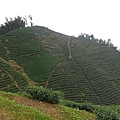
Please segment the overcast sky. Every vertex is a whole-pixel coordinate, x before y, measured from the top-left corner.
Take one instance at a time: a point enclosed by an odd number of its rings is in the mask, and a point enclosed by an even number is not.
[[[32,15],[34,24],[47,27],[55,31],[69,35],[73,35],[77,36],[81,33],[93,34],[96,38],[101,38],[104,40],[111,39],[113,44],[117,46],[120,46],[120,0],[0,0],[0,24],[4,23],[5,19],[5,17],[11,18],[18,16],[24,17],[26,15]]]

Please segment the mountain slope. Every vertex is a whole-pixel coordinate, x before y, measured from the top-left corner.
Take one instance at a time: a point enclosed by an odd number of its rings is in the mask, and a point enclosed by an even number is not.
[[[5,60],[1,58],[0,59],[0,90],[15,92],[16,92],[23,89],[26,85],[27,86],[29,81],[23,76],[24,75],[18,72],[10,65],[10,61],[8,62]],[[13,67],[19,68],[19,70],[21,70],[19,66],[17,65]],[[24,73],[23,70],[22,73]]]
[[[34,84],[41,85],[45,87],[63,91],[65,94],[65,98],[71,100],[77,101],[79,102],[90,101],[95,104],[100,104],[104,105],[113,104],[120,104],[120,65],[119,61],[120,59],[120,55],[118,51],[114,49],[100,44],[94,41],[85,39],[80,39],[55,32],[44,27],[34,26],[35,27],[30,27],[22,29],[15,30],[10,32],[5,35],[0,37],[0,56],[6,60],[6,61],[13,60],[21,67],[22,67],[24,72],[28,75],[29,78],[28,83]]]
[[[48,87],[51,88],[64,91],[66,98],[71,100],[80,101],[90,101],[96,104],[112,104],[116,103],[119,104],[120,102],[120,78],[119,74],[120,66],[119,62],[120,58],[119,52],[116,50],[100,44],[93,41],[88,40],[84,39],[78,39],[73,37],[65,36],[61,34],[59,34],[59,38],[56,33],[52,34],[52,39],[48,37],[42,41],[43,47],[55,56],[59,55],[59,59],[62,59],[55,67],[51,72],[49,79]],[[42,34],[39,29],[37,32],[40,36]],[[50,47],[54,45],[56,47]]]
[[[40,43],[39,45],[39,40],[36,35],[35,35],[29,31],[29,30],[25,28],[26,29],[20,29],[12,31],[5,35],[0,37],[1,41],[1,57],[7,60],[13,60],[17,63],[22,67],[30,78],[32,81],[33,79],[35,83],[36,82],[40,83],[40,85],[45,85],[46,83],[45,79],[46,80],[48,76],[50,71],[54,65],[55,63],[56,65],[56,60],[51,56],[47,52],[41,45]]]

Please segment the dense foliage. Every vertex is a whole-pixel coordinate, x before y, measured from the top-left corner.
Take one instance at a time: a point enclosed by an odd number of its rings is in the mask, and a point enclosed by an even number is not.
[[[120,106],[102,106],[94,105],[91,103],[86,102],[82,103],[79,103],[71,101],[62,100],[61,103],[62,104],[69,107],[76,108],[80,110],[85,110],[96,114],[97,118],[97,120],[120,120]]]
[[[93,41],[102,45],[113,48],[113,49],[117,49],[117,47],[112,44],[111,39],[105,40],[100,39],[96,38],[95,38],[93,34],[91,35],[84,33],[83,35],[82,33],[78,36],[78,39],[82,40],[80,39],[84,40],[88,40]]]
[[[12,30],[20,28],[25,27],[25,23],[26,25],[25,20],[26,19],[21,18],[23,17],[17,16],[19,17],[15,17],[13,20],[11,17],[9,21],[7,17],[6,20],[6,22],[0,26],[0,35],[4,34]]]
[[[59,91],[55,91],[51,89],[45,89],[42,87],[33,86],[29,86],[25,88],[27,89],[25,90],[27,94],[30,94],[31,95],[33,99],[38,99],[36,100],[47,102],[55,104],[60,102],[58,101],[63,98],[63,93]]]
[[[97,120],[120,120],[120,108],[118,109],[112,108],[108,106],[109,107],[95,106],[95,108],[94,112],[97,116]]]

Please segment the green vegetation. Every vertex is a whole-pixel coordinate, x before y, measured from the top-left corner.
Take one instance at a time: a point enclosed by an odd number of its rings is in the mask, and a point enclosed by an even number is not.
[[[0,27],[0,35],[4,34],[12,30],[22,28],[20,27],[25,27],[25,22],[24,18],[23,18],[19,16],[17,17],[15,17],[14,19],[10,18],[10,22],[7,17],[6,19],[6,21],[3,26],[3,23]]]
[[[111,47],[109,48],[117,49],[117,47],[116,47],[112,44],[111,39],[106,40],[108,41],[100,39],[96,38],[95,38],[93,34],[91,35],[89,35],[85,33],[83,35],[82,33],[77,37],[81,40],[87,40],[98,43],[104,46]]]
[[[98,120],[120,120],[120,106],[102,106],[94,105],[90,103],[79,103],[71,101],[62,100],[61,103],[62,105],[60,105],[54,104],[54,106],[50,104],[46,103],[39,102],[19,95],[5,92],[0,91],[0,119],[7,119],[9,118],[10,120],[17,119],[19,118],[20,120],[29,118],[30,120],[35,119],[44,119],[48,120],[51,119],[63,120],[61,119],[71,120],[75,119],[77,120],[81,119],[82,120],[94,120],[96,119],[95,115],[96,113],[97,119]],[[65,106],[73,107],[74,108],[72,108],[65,107]],[[85,112],[88,111],[90,112]],[[94,114],[92,114],[93,112]],[[49,118],[48,116],[49,114]]]
[[[86,38],[80,38],[71,37],[70,42],[70,47],[72,55],[72,59],[69,58],[69,54],[68,45],[69,36],[64,35],[50,30],[44,27],[35,26],[33,27],[23,28],[11,31],[4,35],[0,36],[0,55],[3,59],[7,61],[7,64],[10,60],[15,61],[12,66],[16,66],[15,62],[23,70],[14,69],[18,71],[20,75],[22,70],[28,77],[24,76],[30,84],[35,85],[39,85],[44,87],[62,91],[65,95],[65,99],[80,102],[85,102],[83,101],[91,102],[95,104],[107,105],[114,104],[119,104],[120,94],[120,88],[119,90],[120,85],[119,78],[120,78],[119,73],[120,69],[119,58],[120,60],[119,52],[111,47],[107,47],[110,45],[104,45],[99,43],[94,40],[89,40]],[[24,88],[28,84],[24,84],[25,80],[24,80],[23,84]]]
[[[76,109],[74,109],[59,105],[55,104],[53,105],[46,103],[40,102],[33,100],[30,99],[22,96],[20,96],[16,94],[9,93],[0,91],[0,119],[4,120],[27,120],[25,119],[34,120],[68,120],[95,120],[96,118],[94,114],[86,112],[87,111],[80,111]]]
[[[64,98],[63,97],[63,93],[58,91],[55,91],[51,89],[45,89],[42,87],[31,86],[27,86],[25,90],[26,93],[31,95],[33,99],[38,99],[36,100],[47,102],[56,104],[59,103],[60,99]]]
[[[36,84],[45,85],[46,85],[47,80],[50,72],[52,68],[53,68],[57,61],[56,60],[56,59],[49,55],[49,54],[42,46],[39,42],[39,40],[37,36],[29,31],[27,28],[22,28],[10,32],[6,34],[5,35],[0,37],[1,42],[0,46],[1,46],[0,48],[2,52],[0,53],[2,58],[6,59],[7,60],[13,60],[17,62],[24,70],[30,78],[32,80],[36,82]]]
[[[8,65],[7,69],[7,73],[11,75],[8,79],[4,77],[3,82],[2,80],[0,90],[4,90],[4,86],[2,83],[6,80],[8,90],[5,91],[17,92],[25,87],[29,84],[35,85],[42,86],[46,88],[51,88],[54,90],[58,90],[62,91],[65,95],[65,99],[66,99],[78,102],[82,102],[86,101],[94,104],[107,105],[116,104],[120,104],[120,75],[119,73],[120,69],[120,65],[119,61],[120,57],[119,52],[117,51],[109,40],[104,44],[103,43],[104,41],[99,40],[99,41],[92,36],[89,40],[88,37],[70,37],[66,35],[61,34],[48,29],[48,28],[38,26],[29,27],[13,30],[5,34],[0,36],[0,55],[2,60],[3,58],[6,62],[4,64]],[[15,87],[9,87],[9,83],[11,79],[16,82],[14,82],[13,86],[17,86],[15,91],[10,89]],[[69,58],[68,41],[71,52],[73,58]],[[3,68],[1,65],[1,77]],[[11,66],[10,61],[14,61]],[[10,71],[15,71],[14,74]],[[3,79],[2,76],[0,80]]]
[[[41,88],[43,87],[38,87],[28,86],[26,90],[26,92],[30,94],[32,97],[30,98],[36,99],[40,101],[43,101],[51,103],[59,103],[68,107],[75,108],[81,110],[85,110],[91,113],[97,114],[96,115],[98,120],[120,120],[120,106],[102,106],[94,105],[91,103],[86,102],[82,103],[79,103],[72,101],[63,100],[62,96],[61,98],[61,94],[60,92],[47,89]],[[72,118],[72,115],[77,117],[75,118],[80,120],[81,116],[77,116],[73,113],[71,116]],[[73,109],[67,109],[68,108],[64,109],[65,114],[67,111],[68,113],[68,110],[72,110]]]
[[[12,92],[16,92],[22,90],[26,85],[27,87],[28,83],[27,79],[25,79],[25,77],[21,75],[21,74],[14,70],[16,69],[12,68],[9,64],[7,64],[5,60],[1,59],[0,60],[0,90],[2,90]]]
[[[110,106],[102,106],[104,107],[100,106],[96,106],[94,112],[97,116],[97,119],[100,120],[120,120],[120,106],[117,106],[117,109],[114,105],[114,107]]]
[[[0,26],[0,90],[10,92],[20,92],[26,89],[27,96],[32,96],[32,99],[22,96],[17,95],[12,93],[0,92],[0,119],[47,119],[65,119],[71,120],[75,119],[82,120],[92,120],[96,119],[95,114],[96,114],[98,120],[120,120],[120,61],[120,52],[116,50],[117,48],[112,44],[110,39],[107,40],[107,42],[104,40],[95,38],[93,35],[83,34],[79,35],[78,38],[71,36],[64,35],[53,31],[45,27],[36,26],[30,27],[24,28],[26,23],[26,19],[18,16],[17,18],[8,20],[7,17],[5,24]],[[32,26],[32,16],[29,16]],[[68,100],[65,100],[62,99],[64,93],[64,98]],[[57,105],[56,103],[59,103],[63,105]],[[49,103],[44,103],[40,101],[48,102]],[[110,106],[104,106],[106,105],[112,105]],[[50,111],[45,111],[48,109]],[[32,100],[34,99],[38,101]],[[27,86],[32,85],[34,86]],[[48,104],[53,103],[55,104]]]
[[[96,114],[97,118],[97,120],[120,120],[120,105],[115,105],[117,106],[113,105],[115,106],[102,106],[94,105],[91,103],[83,102],[85,103],[79,103],[71,101],[61,100],[61,104],[69,107],[76,108],[80,110],[85,110],[90,112]]]
[[[93,41],[88,40],[84,40],[80,39],[81,40],[71,41],[71,48],[75,62],[78,66],[78,68],[82,71],[83,75],[82,73],[83,78],[80,83],[82,83],[82,84],[78,86],[81,88],[81,92],[82,92],[84,96],[83,97],[84,101],[86,100],[90,101],[95,104],[101,104],[105,105],[110,104],[119,104],[120,95],[120,91],[119,86],[120,86],[119,77],[120,77],[118,73],[119,73],[120,67],[119,60],[120,58],[119,53],[118,51],[114,49],[100,44]],[[88,93],[85,92],[89,91],[88,92]],[[89,98],[89,99],[86,98],[90,97]],[[80,46],[80,51],[79,49]]]
[[[37,119],[42,120],[52,120],[52,118],[49,118],[51,117],[45,115],[39,111],[38,111],[35,109],[27,106],[21,105],[16,103],[15,100],[11,100],[7,98],[3,97],[0,95],[0,119],[16,120],[24,120],[22,119],[26,120],[24,119],[35,120],[39,120]],[[8,94],[5,95],[13,96],[12,95],[8,93]],[[3,96],[5,94],[1,92],[0,92]]]
[[[64,107],[60,108],[59,108],[62,112],[64,115],[65,116],[67,116],[67,120],[96,120],[96,119],[95,115],[92,114],[87,112],[87,113],[86,115],[86,111],[82,110],[80,111],[77,109],[78,110],[70,108],[62,106]],[[65,117],[61,118],[64,119],[65,119]]]

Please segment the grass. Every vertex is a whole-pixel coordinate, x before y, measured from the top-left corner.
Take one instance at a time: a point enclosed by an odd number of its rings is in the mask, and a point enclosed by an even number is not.
[[[60,104],[61,103],[63,105],[73,108],[78,108],[80,110],[85,110],[91,112],[89,113],[93,113],[96,114],[97,120],[120,120],[120,105],[103,106],[98,105],[94,105],[91,103],[86,102],[82,103],[78,103],[73,101],[61,100]]]
[[[83,110],[81,110],[81,111],[77,109],[78,110],[71,108],[67,108],[69,107],[61,106],[63,107],[58,107],[58,108],[61,112],[63,114],[63,118],[62,116],[63,120],[66,116],[67,118],[67,120],[84,120],[89,119],[90,120],[94,120],[97,118],[92,114]]]
[[[13,120],[24,120],[22,119],[26,120],[30,119],[28,120],[39,120],[37,119],[42,120],[52,120],[52,118],[48,117],[50,116],[45,115],[39,111],[38,111],[35,109],[28,106],[21,105],[16,103],[14,100],[10,100],[1,96],[0,97],[0,119]]]
[[[36,120],[38,119],[43,120],[41,119],[48,120],[70,120],[96,120],[97,117],[97,120],[120,120],[120,107],[119,105],[105,106],[101,106],[84,103],[78,103],[71,101],[61,101],[61,104],[64,104],[70,106],[68,107],[67,107],[63,105],[55,104],[51,104],[44,102],[39,102],[29,98],[22,95],[21,95],[0,91],[0,119],[4,119],[13,120],[17,119],[18,120],[27,119]],[[75,109],[75,105],[79,105],[82,110],[77,109],[77,106]],[[89,110],[91,109],[93,113],[85,111],[86,110],[90,109]],[[70,107],[74,107],[74,109],[72,108],[68,108]]]
[[[95,120],[96,118],[97,117],[93,114],[85,111],[80,111],[76,109],[69,108],[61,105],[45,103],[46,102],[39,102],[23,96],[21,96],[17,94],[9,93],[0,91],[0,119],[17,120],[36,120],[70,120]]]

